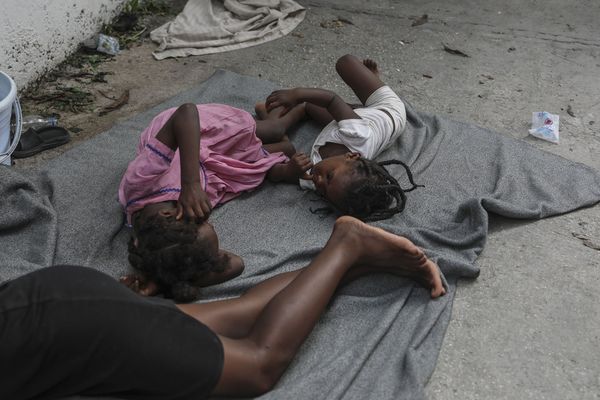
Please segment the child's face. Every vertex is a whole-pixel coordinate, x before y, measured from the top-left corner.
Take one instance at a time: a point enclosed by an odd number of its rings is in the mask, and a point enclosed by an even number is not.
[[[313,182],[317,192],[339,208],[345,196],[346,191],[349,184],[354,178],[355,174],[355,164],[360,155],[357,153],[346,153],[346,154],[330,157],[325,159],[313,166],[311,173]]]

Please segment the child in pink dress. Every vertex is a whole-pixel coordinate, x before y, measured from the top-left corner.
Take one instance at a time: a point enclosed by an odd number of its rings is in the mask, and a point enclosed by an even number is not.
[[[129,246],[129,261],[139,275],[122,278],[124,283],[143,294],[149,295],[159,292],[178,301],[189,301],[196,298],[200,287],[219,283],[239,275],[243,269],[243,261],[237,256],[220,249],[214,229],[207,221],[212,208],[260,185],[266,177],[272,181],[296,183],[311,165],[306,155],[296,153],[285,132],[305,115],[302,107],[295,109],[280,118],[256,121],[245,111],[221,104],[185,104],[165,111],[154,118],[141,135],[135,159],[129,165],[119,186],[119,199],[134,230]]]

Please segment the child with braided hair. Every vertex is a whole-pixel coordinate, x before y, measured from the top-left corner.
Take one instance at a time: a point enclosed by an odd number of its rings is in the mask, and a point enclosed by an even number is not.
[[[268,96],[264,104],[257,104],[256,110],[258,117],[267,120],[304,108],[305,115],[324,126],[314,143],[310,155],[310,173],[305,174],[299,182],[302,187],[315,190],[343,213],[357,217],[367,222],[388,218],[404,209],[406,198],[405,193],[419,187],[414,182],[408,166],[399,160],[379,162],[372,161],[394,142],[404,130],[406,123],[406,114],[403,102],[391,89],[380,80],[377,64],[371,59],[360,60],[353,55],[343,55],[336,63],[336,71],[362,102],[362,106],[353,106],[346,103],[334,92],[322,89],[298,88],[275,91]],[[391,164],[399,164],[405,168],[412,187],[403,189],[398,182],[384,167]]]
[[[256,122],[248,112],[222,104],[184,104],[178,107],[166,110],[156,116],[141,135],[135,159],[129,165],[119,186],[119,199],[133,228],[133,234],[129,244],[129,261],[137,274],[123,277],[122,281],[136,292],[146,295],[160,293],[181,302],[197,299],[201,287],[212,285],[231,279],[241,273],[244,266],[240,257],[219,248],[217,235],[208,220],[212,208],[260,185],[265,178],[277,182],[284,181],[296,183],[306,169],[307,159],[295,154],[295,149],[286,136],[287,129],[305,116],[303,110],[294,110],[279,118]]]

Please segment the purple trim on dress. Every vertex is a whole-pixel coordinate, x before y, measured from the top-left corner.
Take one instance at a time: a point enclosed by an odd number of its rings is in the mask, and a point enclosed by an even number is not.
[[[205,167],[202,162],[201,160],[199,163],[200,167],[203,177],[203,190],[206,191],[207,181],[207,176],[206,172]]]
[[[261,149],[266,157],[270,156],[270,154],[265,148],[261,146]]]
[[[131,200],[127,202],[126,207],[126,208],[135,203],[146,198],[160,194],[172,192],[181,192],[181,188],[163,188],[158,191],[139,197]]]
[[[170,163],[172,160],[172,159],[151,145],[147,143],[146,144],[145,146],[157,155],[165,160]]]

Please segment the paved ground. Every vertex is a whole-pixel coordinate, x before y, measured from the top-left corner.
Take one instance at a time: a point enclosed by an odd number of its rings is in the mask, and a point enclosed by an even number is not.
[[[122,53],[112,62],[101,65],[102,70],[115,72],[101,88],[117,96],[125,88],[132,90],[129,105],[100,118],[92,113],[65,116],[63,124],[84,130],[75,135],[75,143],[110,127],[118,119],[125,118],[209,77],[217,67],[275,81],[284,86],[322,86],[350,96],[334,73],[334,60],[347,52],[379,61],[384,79],[417,108],[469,121],[527,141],[540,148],[600,169],[600,26],[597,22],[600,6],[596,0],[562,1],[473,0],[427,1],[298,0],[308,8],[307,18],[292,35],[264,45],[231,53],[156,62],[150,54],[154,46],[147,43]],[[600,399],[600,251],[587,247],[572,234],[584,235],[600,245],[600,206],[559,217],[536,222],[493,221],[487,246],[479,261],[483,271],[477,281],[460,283],[450,324],[437,366],[427,389],[430,399]],[[561,144],[554,145],[527,137],[532,111],[543,110],[560,114]],[[62,152],[67,146],[18,163],[18,167],[35,164]],[[443,43],[470,55],[466,58],[444,52]],[[427,23],[412,27],[413,20],[427,13]]]

